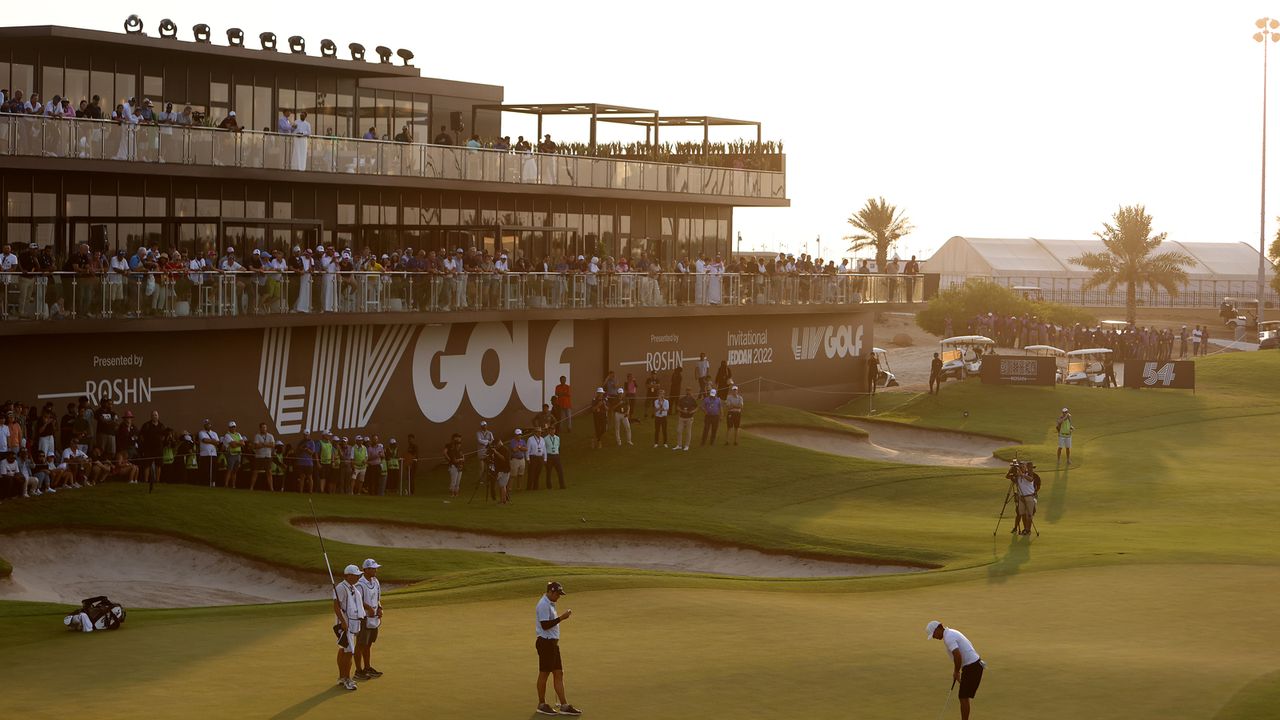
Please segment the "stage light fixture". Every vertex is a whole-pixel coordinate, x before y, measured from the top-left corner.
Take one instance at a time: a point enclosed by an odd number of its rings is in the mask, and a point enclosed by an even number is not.
[[[131,14],[124,22],[124,27],[127,34],[143,34],[143,22],[139,16],[135,14]]]
[[[270,31],[260,33],[259,37],[261,49],[265,51],[276,51],[277,47],[277,42],[276,35]]]
[[[244,32],[239,28],[232,27],[226,31],[227,38],[229,46],[238,47],[244,47]]]
[[[336,57],[337,47],[335,43],[330,39],[322,39],[320,46],[320,52],[323,57],[332,58]]]
[[[171,39],[175,39],[177,32],[177,26],[171,19],[165,18],[160,23],[158,27],[159,33],[162,38]]]
[[[349,48],[351,55],[351,59],[354,61],[364,61],[365,57],[365,49],[363,45],[359,43],[350,43]]]
[[[305,39],[300,36],[296,35],[289,37],[288,41],[291,53],[296,54],[305,54]]]
[[[209,43],[211,36],[211,29],[209,25],[201,23],[193,26],[192,30],[195,41],[199,43]]]
[[[405,66],[410,66],[410,62],[414,57],[414,53],[407,49],[398,49],[396,53],[403,61]]]
[[[390,64],[391,62],[392,50],[385,46],[377,46],[375,50],[379,56],[381,64]]]

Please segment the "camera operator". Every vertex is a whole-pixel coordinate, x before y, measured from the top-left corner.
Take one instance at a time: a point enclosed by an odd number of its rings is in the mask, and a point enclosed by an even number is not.
[[[1021,535],[1029,535],[1033,526],[1033,520],[1036,510],[1038,492],[1041,486],[1041,477],[1034,471],[1035,465],[1029,461],[1022,464],[1018,471],[1010,470],[1017,491],[1016,504],[1017,517],[1014,530]],[[1022,530],[1018,530],[1020,524]]]

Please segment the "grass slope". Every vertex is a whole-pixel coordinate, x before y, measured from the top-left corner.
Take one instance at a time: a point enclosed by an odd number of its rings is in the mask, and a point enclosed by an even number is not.
[[[572,700],[603,716],[756,717],[798,713],[898,718],[937,712],[946,688],[946,659],[919,631],[935,615],[964,629],[993,664],[977,705],[1001,717],[1027,711],[1033,717],[1258,717],[1280,697],[1280,653],[1262,629],[1280,580],[1280,511],[1268,452],[1280,424],[1280,355],[1252,352],[1199,360],[1197,392],[1073,388],[1020,388],[949,382],[938,396],[891,393],[876,396],[878,418],[1014,438],[1043,471],[1039,538],[1028,542],[990,534],[1006,488],[1000,471],[899,466],[811,453],[752,438],[738,448],[653,451],[647,424],[637,426],[636,447],[588,450],[583,425],[565,444],[571,492],[518,493],[513,507],[441,502],[443,474],[433,474],[431,494],[416,498],[315,498],[319,515],[525,532],[617,528],[683,532],[774,548],[881,557],[942,565],[938,572],[856,579],[767,581],[585,568],[564,569],[521,558],[467,552],[374,550],[330,543],[336,563],[376,554],[390,579],[428,581],[387,598],[397,615],[379,648],[395,672],[356,693],[360,702],[397,717],[397,708],[426,707],[478,717],[526,716],[531,707],[530,611],[546,576],[568,577],[573,594],[561,605],[577,610],[565,631]],[[7,634],[34,667],[127,660],[142,679],[94,693],[100,681],[40,674],[22,685],[14,709],[36,716],[66,716],[91,698],[102,717],[128,717],[138,701],[180,699],[205,715],[340,716],[356,706],[326,688],[333,662],[323,603],[133,612],[126,632],[81,637],[61,632],[52,605],[0,602]],[[308,512],[300,497],[167,486],[149,497],[142,487],[115,486],[0,506],[0,531],[37,527],[113,527],[179,534],[279,564],[320,571],[315,541],[287,524]],[[1055,473],[1053,421],[1063,404],[1071,407],[1078,426],[1073,470]],[[769,425],[833,422],[793,410],[747,407]],[[216,678],[252,678],[253,693],[223,693]]]

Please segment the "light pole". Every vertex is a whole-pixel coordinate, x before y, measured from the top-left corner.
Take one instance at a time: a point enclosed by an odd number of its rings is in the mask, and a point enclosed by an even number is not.
[[[1261,323],[1264,316],[1265,304],[1266,222],[1265,206],[1266,192],[1266,124],[1267,102],[1267,44],[1280,41],[1280,32],[1275,31],[1280,28],[1280,20],[1263,17],[1256,21],[1255,26],[1260,30],[1253,35],[1254,40],[1262,44],[1264,52],[1263,57],[1263,88],[1261,153],[1262,157],[1261,180],[1261,193],[1259,259],[1257,286],[1257,303],[1256,322]]]

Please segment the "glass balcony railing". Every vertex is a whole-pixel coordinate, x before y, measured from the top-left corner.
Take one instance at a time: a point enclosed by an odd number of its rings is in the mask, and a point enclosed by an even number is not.
[[[768,305],[834,306],[868,303],[922,302],[923,276],[891,275],[785,275],[662,273],[502,273],[334,272],[302,273],[269,270],[232,272],[175,270],[103,275],[64,273],[0,273],[0,320],[147,317],[202,317],[299,313],[441,313],[461,311],[600,308],[745,307]]]
[[[73,158],[143,163],[439,179],[570,188],[604,189],[760,199],[785,199],[785,176],[783,172],[675,164],[566,155],[529,153],[344,138],[288,135],[247,131],[237,132],[201,127],[118,123],[105,121],[0,114],[0,155],[34,157]]]

